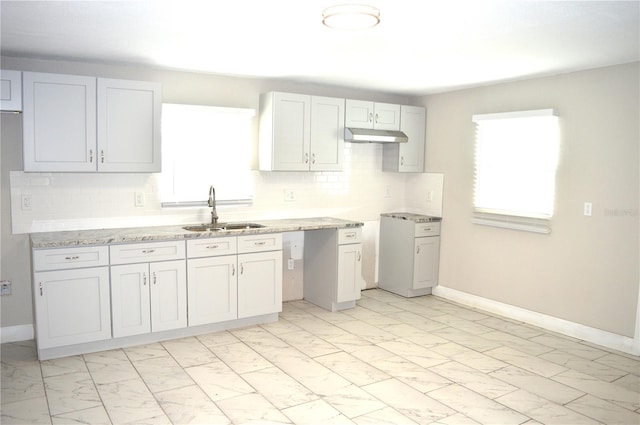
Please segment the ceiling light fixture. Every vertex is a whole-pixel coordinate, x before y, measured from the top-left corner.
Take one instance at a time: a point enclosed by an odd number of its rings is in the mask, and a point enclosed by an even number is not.
[[[371,6],[359,4],[345,4],[326,8],[322,14],[323,18],[322,21],[325,26],[336,29],[354,30],[370,28],[376,26],[380,21],[380,11],[376,8]]]

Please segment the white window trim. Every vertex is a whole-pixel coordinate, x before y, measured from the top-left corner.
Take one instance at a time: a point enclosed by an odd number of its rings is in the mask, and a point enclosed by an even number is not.
[[[545,214],[525,213],[494,209],[488,208],[476,207],[474,199],[472,223],[489,226],[531,232],[545,234],[551,233],[550,221],[552,216]],[[477,114],[472,116],[472,122],[477,124],[487,120],[510,119],[517,118],[547,116],[555,116],[554,109],[540,109],[538,110],[530,110],[499,113]],[[474,197],[476,188],[474,186]],[[474,167],[478,166],[474,162]]]

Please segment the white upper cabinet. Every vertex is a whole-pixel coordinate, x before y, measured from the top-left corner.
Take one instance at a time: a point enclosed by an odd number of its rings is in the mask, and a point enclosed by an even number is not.
[[[109,172],[161,172],[160,139],[161,88],[159,83],[105,79],[98,79],[97,86],[97,126],[98,132],[97,143],[99,155],[98,170]]]
[[[345,127],[387,130],[400,130],[400,105],[367,101],[346,99],[346,112]]]
[[[24,167],[25,171],[61,171],[84,172],[96,171],[96,78],[90,77],[23,72],[23,125]]]
[[[396,144],[388,143],[384,145],[383,162],[383,171],[408,172],[424,172],[425,143],[426,121],[426,110],[422,107],[402,105],[400,117],[400,130],[406,134],[409,142]]]
[[[160,132],[161,86],[157,83],[104,79],[91,77],[25,72],[23,76],[24,112],[23,123],[24,163],[25,171],[66,172],[159,172],[161,164],[160,153]]]
[[[8,70],[0,70],[0,110],[5,111],[22,111],[22,74],[20,71]]]
[[[344,99],[321,97],[290,93],[270,92],[260,95],[260,169],[268,171],[341,171],[344,140]]]

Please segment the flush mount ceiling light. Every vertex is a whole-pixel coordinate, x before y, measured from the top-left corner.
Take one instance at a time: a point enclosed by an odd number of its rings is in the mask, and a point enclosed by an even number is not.
[[[359,4],[347,4],[334,6],[327,8],[323,11],[323,24],[328,27],[338,29],[354,30],[370,28],[376,26],[380,21],[380,11],[376,8],[371,6]]]

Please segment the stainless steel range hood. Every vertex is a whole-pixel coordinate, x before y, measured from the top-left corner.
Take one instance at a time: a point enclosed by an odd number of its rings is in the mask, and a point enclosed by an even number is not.
[[[404,143],[408,142],[408,138],[406,134],[401,131],[388,130],[368,129],[346,127],[345,130],[345,141],[355,143]]]

